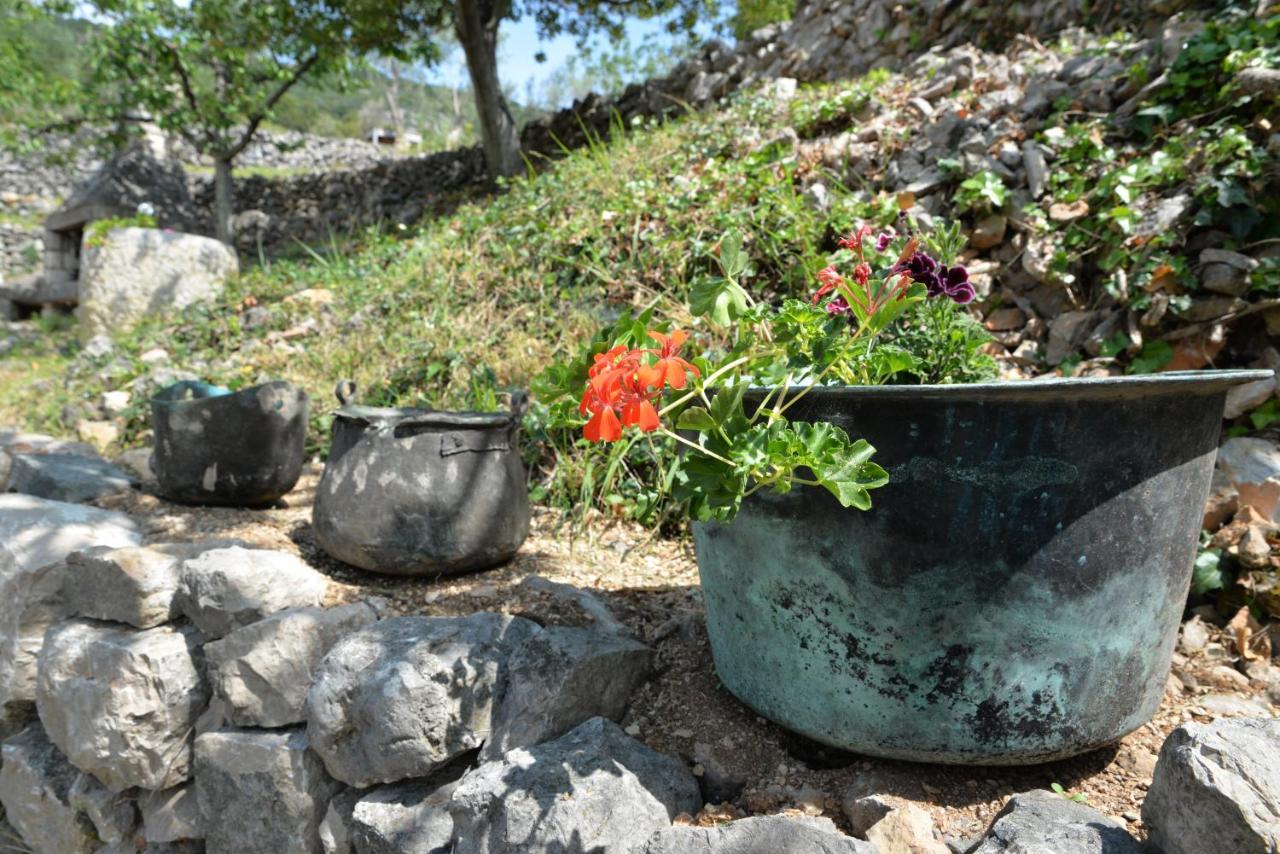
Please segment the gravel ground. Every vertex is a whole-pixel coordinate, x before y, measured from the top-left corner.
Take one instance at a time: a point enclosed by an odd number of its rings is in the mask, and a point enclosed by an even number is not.
[[[624,726],[657,750],[684,757],[699,772],[717,773],[745,781],[744,791],[730,804],[707,812],[703,819],[791,810],[828,816],[847,829],[842,802],[871,793],[901,797],[928,809],[942,833],[963,840],[983,830],[1010,794],[1057,783],[1102,811],[1125,819],[1136,834],[1143,836],[1139,812],[1160,745],[1171,729],[1188,720],[1205,721],[1224,714],[1280,714],[1280,689],[1267,696],[1262,685],[1231,667],[1230,640],[1210,625],[1208,644],[1187,657],[1181,647],[1157,717],[1113,746],[1065,761],[1020,768],[956,767],[883,760],[839,752],[791,734],[761,718],[731,696],[716,678],[704,625],[692,546],[685,541],[661,540],[634,526],[602,523],[574,538],[551,512],[536,510],[531,537],[511,564],[484,573],[437,580],[376,576],[341,564],[318,550],[310,526],[311,500],[320,472],[313,466],[281,507],[258,511],[177,506],[145,493],[124,494],[100,503],[142,519],[149,542],[237,539],[256,546],[292,551],[332,578],[332,602],[372,597],[390,614],[457,614],[493,609],[555,624],[583,625],[590,619],[577,603],[522,583],[533,575],[594,592],[624,624],[657,650],[658,675],[637,693]]]

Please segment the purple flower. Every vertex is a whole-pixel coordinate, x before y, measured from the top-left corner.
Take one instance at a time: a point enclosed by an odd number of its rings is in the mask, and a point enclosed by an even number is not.
[[[898,264],[893,268],[893,272],[908,272],[913,282],[925,284],[928,298],[945,296],[958,304],[966,304],[976,299],[976,290],[969,279],[966,268],[961,265],[948,266],[941,265],[925,252],[917,251],[908,262]]]
[[[877,237],[875,246],[878,252],[884,252],[894,237],[892,230],[887,230],[880,233]]]
[[[970,281],[966,268],[961,265],[956,265],[950,267],[942,266],[939,275],[940,285],[944,294],[954,302],[962,305],[972,302],[976,297],[976,290]]]
[[[908,272],[913,282],[926,285],[927,297],[933,298],[944,294],[938,263],[926,253],[917,251],[909,261],[897,264],[893,269],[893,273]]]

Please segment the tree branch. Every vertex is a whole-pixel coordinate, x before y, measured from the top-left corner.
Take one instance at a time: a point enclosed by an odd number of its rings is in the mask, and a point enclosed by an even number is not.
[[[291,76],[282,81],[267,99],[262,108],[250,117],[238,142],[224,153],[227,160],[233,159],[246,147],[252,139],[258,127],[281,97],[312,67],[319,61],[321,53],[317,50],[306,59],[296,65]]]

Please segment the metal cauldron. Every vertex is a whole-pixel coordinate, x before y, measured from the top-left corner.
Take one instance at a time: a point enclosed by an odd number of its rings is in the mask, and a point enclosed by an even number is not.
[[[203,382],[183,381],[162,389],[151,400],[152,425],[155,437],[152,463],[161,496],[174,501],[194,504],[255,507],[270,504],[289,492],[299,479],[304,459],[309,407],[307,393],[287,382],[275,381],[235,392]]]
[[[491,567],[511,559],[528,535],[530,515],[525,472],[518,446],[518,432],[525,405],[524,392],[513,394],[510,412],[441,412],[425,409],[368,407],[351,403],[356,386],[345,380],[335,389],[341,407],[335,414],[331,447],[313,507],[313,525],[319,545],[331,556],[362,569],[396,575],[446,575]]]
[[[694,534],[711,644],[718,674],[729,690],[762,715],[828,745],[883,757],[944,763],[1021,764],[1062,758],[1113,742],[1148,721],[1161,700],[1187,592],[1227,394],[1231,386],[1271,376],[1259,371],[1207,371],[1120,378],[1055,380],[949,386],[820,388],[811,391],[791,410],[796,420],[829,422],[870,441],[891,477],[867,512],[843,508],[821,488],[751,496],[732,524],[695,524]]]

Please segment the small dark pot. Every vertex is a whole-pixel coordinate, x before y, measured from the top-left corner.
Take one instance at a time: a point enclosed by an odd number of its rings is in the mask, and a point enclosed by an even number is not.
[[[209,505],[255,507],[270,504],[292,490],[300,475],[304,459],[309,407],[308,397],[301,389],[279,380],[233,393],[204,382],[179,382],[160,391],[150,400],[155,444],[152,462],[161,495],[175,502]]]
[[[510,413],[466,413],[368,407],[348,404],[354,385],[339,384],[339,401],[345,405],[335,413],[331,449],[315,499],[312,523],[319,543],[328,554],[353,566],[380,573],[411,576],[452,574],[492,567],[511,559],[528,535],[530,516],[525,472],[517,444],[523,405],[523,395],[516,396]]]
[[[814,389],[788,415],[797,420],[830,422],[870,441],[891,477],[867,513],[841,507],[824,489],[798,488],[785,495],[757,493],[730,525],[698,524],[693,530],[716,671],[728,689],[759,713],[797,732],[835,747],[883,757],[943,763],[1023,764],[1062,758],[1110,743],[1148,721],[1161,700],[1187,591],[1229,386],[1270,376],[1270,372],[1211,371],[1109,379],[1076,379],[977,385]]]

